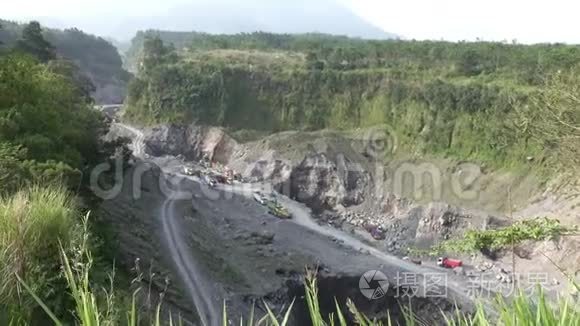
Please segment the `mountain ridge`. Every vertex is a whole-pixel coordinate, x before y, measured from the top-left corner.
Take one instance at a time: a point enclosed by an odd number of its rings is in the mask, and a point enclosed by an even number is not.
[[[227,34],[261,32],[298,34],[307,33],[319,33],[357,37],[368,39],[385,39],[400,38],[395,34],[387,32],[360,17],[351,10],[335,0],[321,0],[314,2],[300,0],[291,2],[250,0],[241,4],[232,0],[201,0],[188,4],[178,5],[170,8],[166,11],[128,18],[127,15],[111,15],[106,25],[86,17],[73,19],[56,19],[52,17],[32,17],[47,26],[62,28],[66,25],[74,26],[91,33],[106,37],[112,37],[120,41],[129,41],[138,31],[147,29],[178,31],[196,31],[214,34]]]

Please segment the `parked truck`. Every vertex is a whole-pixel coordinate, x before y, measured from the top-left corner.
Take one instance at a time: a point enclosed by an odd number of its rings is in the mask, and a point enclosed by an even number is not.
[[[440,257],[439,259],[438,257],[437,265],[441,267],[447,268],[451,268],[451,269],[462,266],[462,261],[457,259],[453,259],[445,257]]]

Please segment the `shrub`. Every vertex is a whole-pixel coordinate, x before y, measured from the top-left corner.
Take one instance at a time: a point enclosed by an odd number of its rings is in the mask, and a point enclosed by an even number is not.
[[[549,240],[561,236],[577,234],[578,230],[577,227],[562,226],[558,220],[545,218],[537,218],[535,219],[525,220],[519,221],[510,226],[504,228],[491,230],[469,230],[459,239],[454,239],[446,241],[432,248],[430,254],[434,255],[438,255],[445,252],[464,253],[472,253],[480,251],[491,252],[503,249],[513,245],[517,245],[527,240],[538,241]]]

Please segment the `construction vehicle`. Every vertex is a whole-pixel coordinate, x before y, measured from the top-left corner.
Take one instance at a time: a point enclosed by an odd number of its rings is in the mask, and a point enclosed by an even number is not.
[[[266,205],[267,201],[267,200],[260,192],[256,191],[255,193],[254,191],[253,197],[255,201],[262,205]]]
[[[363,226],[366,231],[376,240],[383,240],[387,237],[386,236],[384,229],[382,226],[378,226],[372,223],[365,223]]]
[[[227,177],[223,175],[219,174],[215,174],[217,175],[214,175],[215,180],[219,183],[224,184],[230,184]]]
[[[217,183],[215,179],[207,175],[205,175],[203,179],[203,180],[208,186],[213,188],[214,187],[218,184]]]
[[[453,259],[445,257],[439,257],[437,263],[438,266],[446,268],[451,268],[451,269],[462,266],[462,261],[457,259]]]
[[[374,228],[370,233],[373,238],[373,239],[378,240],[383,240],[386,238],[386,234],[379,228]]]
[[[183,173],[184,175],[193,176],[195,175],[195,170],[191,167],[184,167],[183,169]]]
[[[269,201],[267,204],[269,211],[269,213],[281,219],[291,219],[292,217],[291,213],[284,207],[278,203],[273,201]]]

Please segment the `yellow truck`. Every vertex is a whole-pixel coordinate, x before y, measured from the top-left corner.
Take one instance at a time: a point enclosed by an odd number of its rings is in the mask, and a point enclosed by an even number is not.
[[[267,204],[268,210],[269,208],[269,213],[279,218],[284,219],[291,219],[292,217],[291,213],[289,212],[287,208],[284,207],[278,203],[273,201],[269,201]]]

